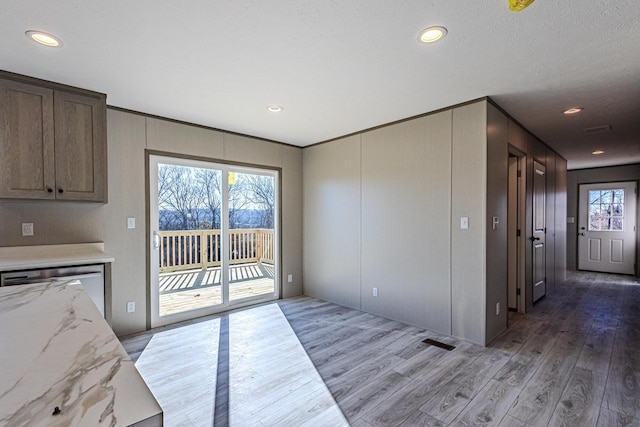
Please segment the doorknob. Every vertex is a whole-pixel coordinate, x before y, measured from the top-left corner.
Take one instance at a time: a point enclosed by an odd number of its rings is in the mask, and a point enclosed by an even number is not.
[[[585,236],[585,233],[581,232],[582,233],[578,233],[579,236]]]
[[[539,237],[531,236],[530,239],[532,242],[540,240],[540,238]]]

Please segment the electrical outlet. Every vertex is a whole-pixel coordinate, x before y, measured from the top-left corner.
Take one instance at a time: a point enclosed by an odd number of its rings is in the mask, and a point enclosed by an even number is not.
[[[33,223],[22,223],[22,236],[33,236],[34,234],[34,228]]]
[[[128,217],[127,220],[127,225],[128,229],[135,229],[136,225],[136,222],[135,217]]]
[[[500,303],[498,303],[500,302],[496,303],[496,315],[499,315],[500,313]]]
[[[131,301],[127,302],[127,313],[134,313],[135,311],[135,301]]]
[[[288,276],[288,283],[292,283],[293,281],[293,276],[294,275],[290,274]]]
[[[374,297],[378,297],[378,288],[373,288],[373,295]]]

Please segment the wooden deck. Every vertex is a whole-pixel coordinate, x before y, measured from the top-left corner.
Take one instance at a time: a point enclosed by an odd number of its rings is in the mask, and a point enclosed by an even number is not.
[[[159,282],[160,290],[160,315],[162,316],[205,307],[222,303],[221,271],[219,266],[205,270],[200,269],[161,274]],[[274,267],[267,264],[252,263],[232,266],[230,272],[229,297],[231,301],[259,295],[270,294],[274,292]]]

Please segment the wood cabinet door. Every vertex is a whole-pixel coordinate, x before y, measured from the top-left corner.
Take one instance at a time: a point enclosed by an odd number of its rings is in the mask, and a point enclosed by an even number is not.
[[[106,202],[107,191],[106,170],[106,110],[104,100],[96,97],[85,96],[62,91],[56,91],[54,99],[55,117],[55,156],[56,198],[62,200],[93,201]]]
[[[53,90],[41,87],[9,80],[0,80],[0,197],[6,198],[49,199],[55,198],[54,145]]]

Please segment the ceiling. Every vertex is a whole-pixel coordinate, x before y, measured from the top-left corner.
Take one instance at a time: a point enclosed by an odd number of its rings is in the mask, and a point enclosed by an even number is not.
[[[636,0],[591,0],[587,2],[551,0],[536,0],[528,9],[517,13],[509,11],[507,0],[340,0],[200,0],[20,1],[0,0],[0,69],[107,93],[110,105],[301,146],[305,146],[485,96],[489,96],[530,131],[568,159],[570,169],[640,162],[640,3]],[[63,39],[61,49],[38,46],[24,35],[30,29],[44,30]],[[418,31],[432,25],[446,26],[449,35],[434,45],[418,43]],[[565,116],[561,112],[574,105],[585,108],[579,115]],[[611,124],[609,132],[585,133],[583,129]],[[279,114],[266,111],[270,103],[285,107]],[[599,148],[606,153],[597,157],[590,153]]]

